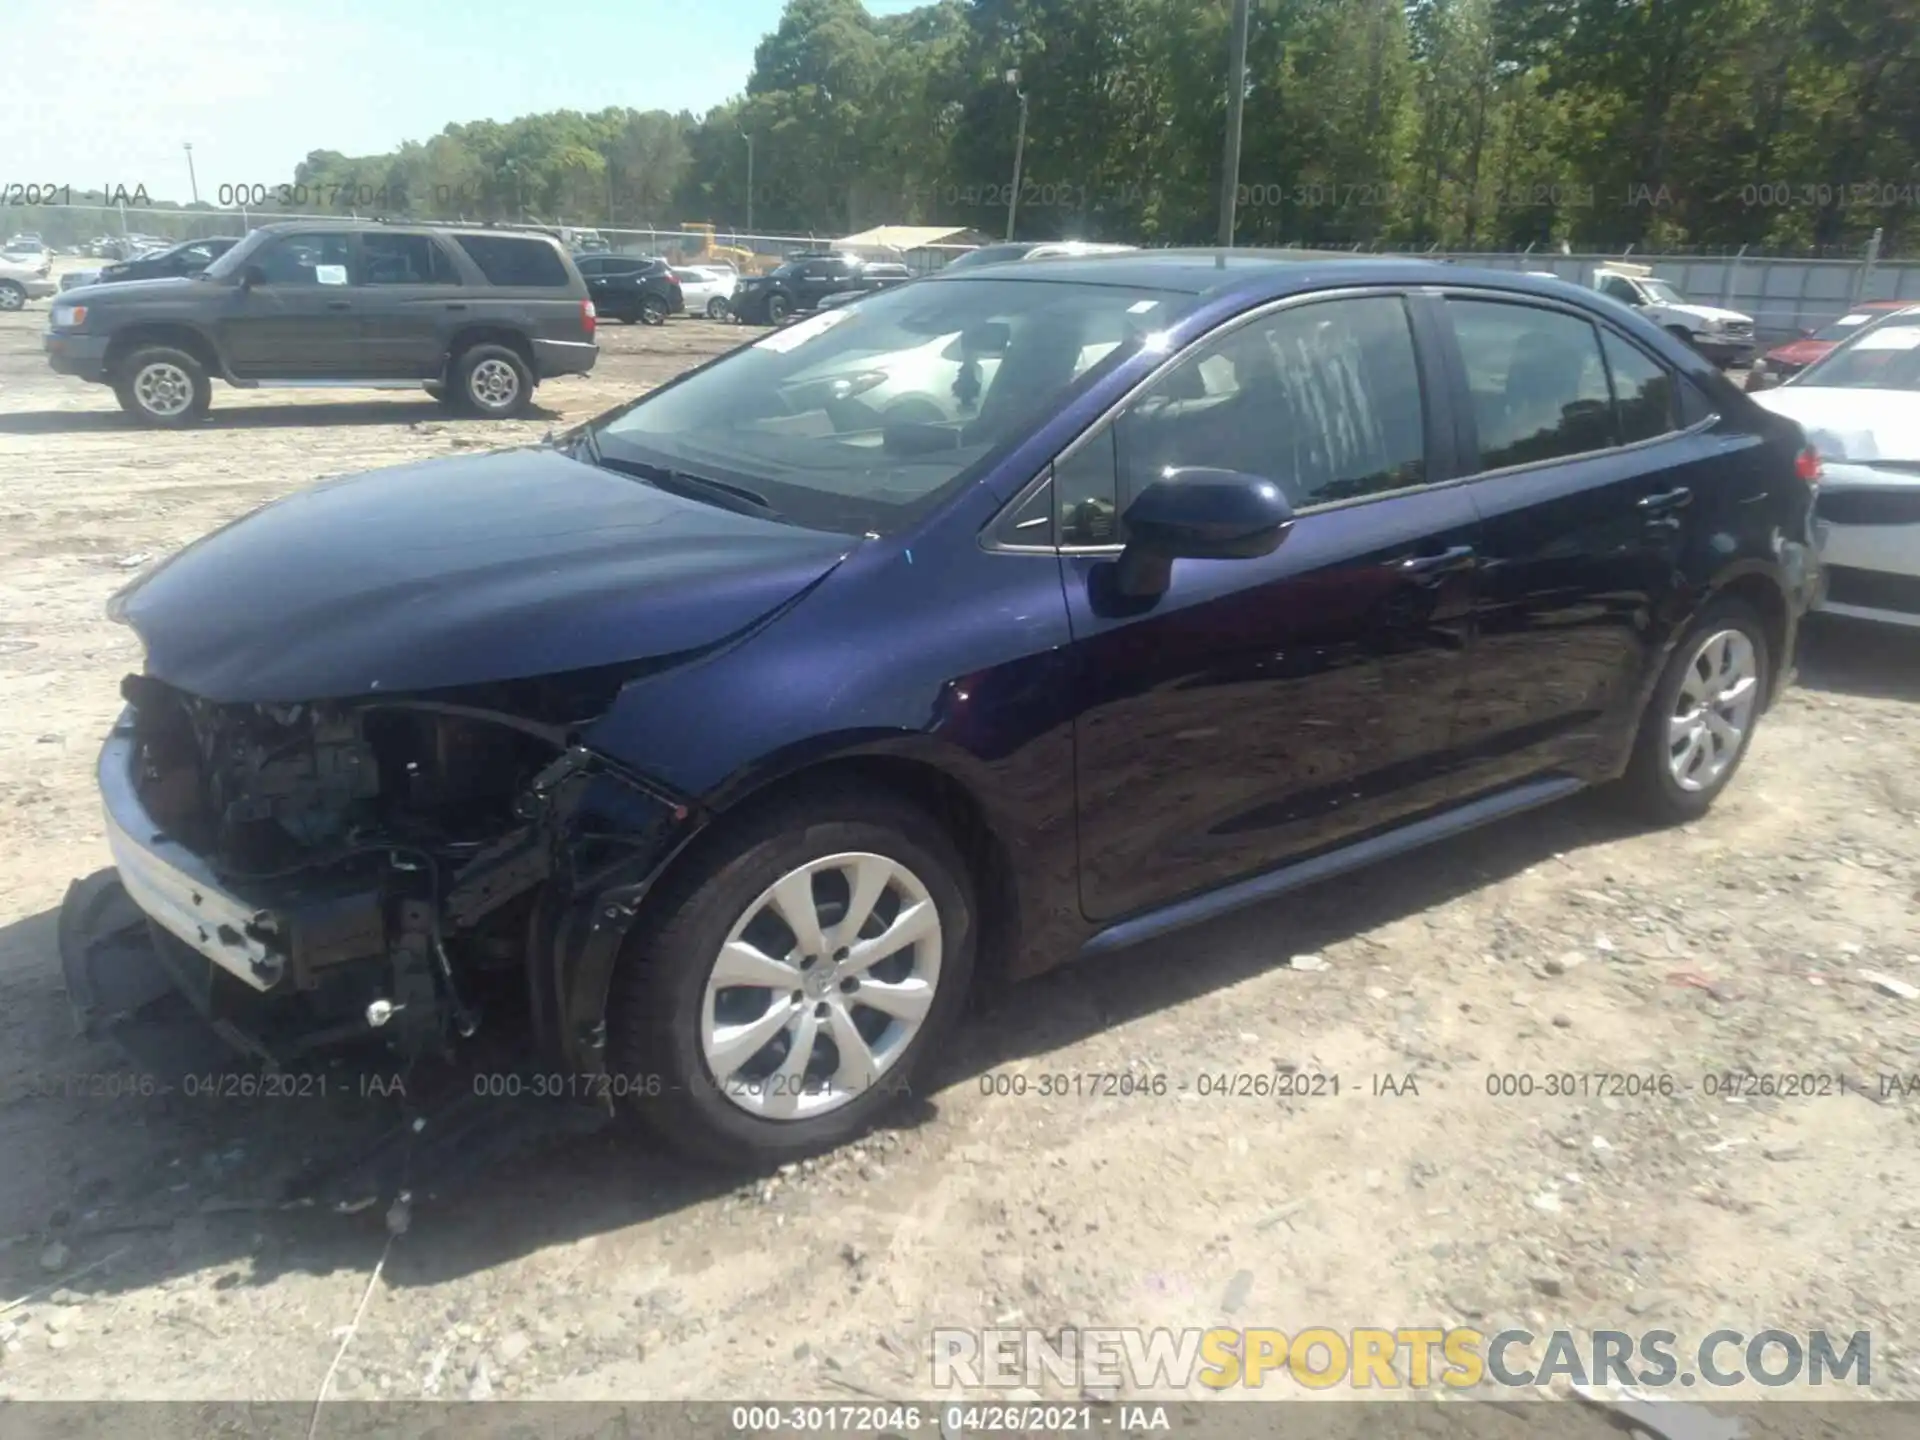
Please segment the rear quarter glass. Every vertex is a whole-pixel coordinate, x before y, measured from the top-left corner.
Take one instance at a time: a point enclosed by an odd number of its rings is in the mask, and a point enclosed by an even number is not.
[[[498,287],[567,290],[575,286],[574,274],[556,246],[546,241],[528,237],[499,235],[462,235],[454,238],[490,284]]]

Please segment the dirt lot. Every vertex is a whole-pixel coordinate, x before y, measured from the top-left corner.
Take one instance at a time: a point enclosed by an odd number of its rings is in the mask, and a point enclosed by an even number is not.
[[[1920,1319],[1920,1003],[1878,990],[1862,970],[1920,983],[1920,643],[1824,628],[1804,648],[1801,685],[1765,723],[1740,781],[1708,821],[1680,833],[1636,833],[1585,799],[1096,967],[1055,974],[973,1023],[937,1090],[893,1132],[771,1180],[727,1188],[605,1134],[560,1140],[452,1184],[421,1175],[406,1232],[390,1244],[382,1206],[355,1216],[274,1208],[281,1182],[390,1112],[376,1099],[225,1101],[119,1093],[117,1057],[73,1040],[53,942],[64,887],[106,863],[90,770],[136,648],[101,608],[132,568],[267,500],[328,474],[539,437],[740,340],[741,331],[704,322],[606,330],[598,372],[542,390],[547,413],[511,426],[449,421],[425,398],[219,391],[205,429],[157,435],[124,424],[107,392],[49,375],[39,356],[46,303],[0,318],[0,1245],[0,1383],[8,1397],[314,1399],[367,1295],[329,1396],[827,1398],[928,1395],[927,1338],[935,1326],[1438,1324],[1871,1332],[1874,1391],[1914,1396]],[[1848,1090],[1816,1098],[1709,1096],[1706,1076],[1733,1071],[1844,1074]],[[1340,1092],[1302,1099],[1201,1097],[1200,1077],[1292,1071],[1339,1076]],[[1675,1094],[1546,1097],[1547,1072],[1673,1077]],[[1040,1075],[1167,1077],[1159,1096],[1041,1099]],[[1515,1073],[1538,1077],[1529,1098],[1488,1094]],[[1026,1095],[985,1093],[1007,1076],[1027,1077]]]

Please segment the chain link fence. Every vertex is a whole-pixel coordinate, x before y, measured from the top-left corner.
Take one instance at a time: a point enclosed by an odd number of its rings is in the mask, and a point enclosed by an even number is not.
[[[1920,305],[1920,260],[1881,260],[1872,245],[1853,258],[1813,258],[1745,254],[1602,252],[1494,252],[1432,249],[1406,252],[1491,269],[1548,271],[1575,283],[1588,284],[1594,267],[1622,259],[1648,266],[1692,301],[1741,311],[1754,317],[1758,339],[1771,342],[1819,328],[1857,304],[1872,300],[1910,300]],[[0,231],[37,231],[48,245],[89,247],[101,239],[124,245],[130,238],[164,242],[242,234],[260,223],[372,219],[349,210],[325,214],[284,213],[278,210],[142,208],[119,206],[17,206],[0,209]],[[564,233],[568,241],[625,254],[659,256],[678,264],[721,263],[744,273],[762,273],[797,252],[829,248],[836,238],[829,234],[756,233],[716,229],[575,227],[563,219],[541,224]],[[918,274],[936,270],[968,246],[935,245],[887,257],[902,260]],[[1389,246],[1350,246],[1352,254],[1392,253]]]

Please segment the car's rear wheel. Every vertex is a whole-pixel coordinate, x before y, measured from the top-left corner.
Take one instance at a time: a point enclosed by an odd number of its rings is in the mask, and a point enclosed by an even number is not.
[[[666,302],[657,296],[649,295],[642,298],[640,309],[640,317],[643,323],[652,326],[660,326],[665,324],[670,312]]]
[[[723,298],[716,296],[709,300],[706,307],[706,313],[709,318],[715,320],[725,320],[729,314],[728,302]]]
[[[457,392],[462,408],[486,418],[509,418],[521,414],[531,402],[533,378],[524,359],[509,347],[495,343],[484,343],[471,347],[462,353],[455,365]]]
[[[972,883],[964,864],[938,823],[918,807],[885,793],[817,789],[796,795],[738,826],[657,896],[655,916],[630,942],[616,975],[609,1020],[616,1089],[655,1133],[689,1156],[734,1167],[777,1163],[831,1148],[864,1132],[889,1105],[911,1093],[913,1081],[960,1020],[973,970],[976,930]]]
[[[1622,782],[1623,797],[1645,818],[1658,823],[1678,823],[1702,817],[1731,780],[1749,746],[1771,682],[1774,664],[1764,623],[1751,607],[1731,597],[1710,602],[1675,646],[1643,717],[1632,758]]]
[[[18,311],[24,308],[27,298],[25,288],[12,281],[0,281],[0,311]]]
[[[143,423],[160,428],[182,428],[205,416],[210,406],[211,388],[205,369],[195,357],[174,347],[148,346],[129,353],[117,368],[114,381],[115,396],[123,409]]]

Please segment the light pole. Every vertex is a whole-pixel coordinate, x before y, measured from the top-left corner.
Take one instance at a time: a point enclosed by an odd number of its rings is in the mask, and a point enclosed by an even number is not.
[[[754,162],[754,146],[753,137],[743,129],[736,127],[746,145],[747,164],[746,230],[750,236],[753,232]]]
[[[1020,73],[1017,68],[1005,71],[1005,81],[1014,87],[1019,103],[1019,118],[1017,131],[1012,183],[1009,195],[1006,238],[1009,242],[1014,239],[1018,200],[1020,189],[1025,135],[1028,118],[1028,96],[1020,86]]]
[[[1225,153],[1221,183],[1219,244],[1224,248],[1233,246],[1245,91],[1246,85],[1249,18],[1249,0],[1234,0]]]
[[[183,142],[183,146],[189,171],[192,200],[195,205],[199,203],[197,184],[192,157],[193,146],[191,142]]]

